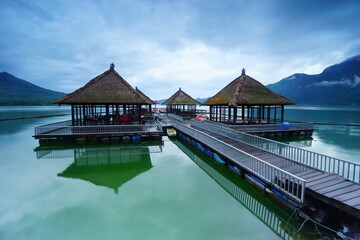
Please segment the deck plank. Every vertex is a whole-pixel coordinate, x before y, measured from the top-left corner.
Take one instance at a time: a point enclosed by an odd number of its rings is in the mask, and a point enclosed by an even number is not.
[[[348,193],[359,189],[359,185],[353,184],[347,187],[330,192],[323,194],[326,196],[330,198],[332,198],[339,195]]]
[[[355,191],[354,191],[334,197],[334,199],[338,200],[342,202],[344,202],[348,200],[350,200],[354,198],[360,198],[360,189]]]
[[[318,172],[311,175],[307,175],[303,177],[307,182],[312,182],[323,178],[329,176],[329,174],[328,173],[324,173],[319,171]]]
[[[318,179],[314,180],[310,182],[307,182],[307,187],[312,189],[313,186],[316,186],[323,183],[334,180],[335,179],[340,178],[336,175],[331,175]]]
[[[345,180],[341,178],[336,178],[336,179],[322,183],[323,184],[319,184],[315,186],[311,186],[313,187],[311,189],[319,193],[319,191],[317,190],[321,189],[331,186],[337,185],[342,183],[346,181]]]
[[[321,194],[324,194],[334,191],[347,187],[354,184],[353,183],[353,182],[348,181],[344,180],[344,182],[339,184],[323,188],[318,190],[317,192]]]
[[[354,198],[346,201],[344,203],[350,206],[355,207],[353,206],[358,206],[360,203],[360,197],[356,197],[358,198]]]
[[[313,169],[309,169],[307,170],[296,174],[296,176],[303,178],[303,176],[308,175],[306,174],[317,172],[317,170]]]

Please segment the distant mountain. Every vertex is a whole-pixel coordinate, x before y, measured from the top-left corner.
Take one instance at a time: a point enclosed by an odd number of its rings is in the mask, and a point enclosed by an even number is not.
[[[46,105],[51,104],[51,102],[65,95],[65,93],[49,90],[35,85],[24,80],[18,78],[6,72],[2,72],[0,75],[0,105]]]
[[[204,98],[196,98],[196,100],[200,102],[201,103],[202,103],[209,99],[211,97],[208,97]]]
[[[357,55],[346,60],[338,64],[328,67],[320,74],[313,75],[301,74],[295,74],[283,79],[280,81],[274,84],[267,85],[268,88],[292,100],[298,104],[341,105],[360,105],[360,55]]]

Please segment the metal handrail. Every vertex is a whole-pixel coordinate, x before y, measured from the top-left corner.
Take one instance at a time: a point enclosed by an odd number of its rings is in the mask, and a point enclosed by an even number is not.
[[[36,135],[47,134],[45,133],[53,132],[57,130],[63,129],[71,126],[72,122],[71,120],[65,120],[67,121],[63,121],[49,124],[39,126],[34,128],[35,134]]]
[[[285,193],[296,201],[303,202],[305,193],[306,181],[303,179],[283,170],[260,159],[234,147],[207,134],[190,127],[184,126],[184,125],[174,121],[173,123],[173,127],[213,149],[219,152],[228,159],[234,163],[237,164],[266,182],[271,183],[271,185]]]
[[[280,124],[261,124],[260,126],[255,124],[249,125],[242,125],[230,126],[230,128],[236,130],[246,132],[253,131],[251,132],[264,131],[277,131],[302,130],[306,130],[313,129],[313,124],[311,123],[290,123],[286,128]],[[280,128],[283,127],[285,128]]]
[[[200,123],[192,120],[191,124],[198,127],[226,136],[234,138],[239,141],[262,149],[272,153],[289,159],[310,167],[323,171],[337,174],[349,180],[360,183],[360,164],[358,163],[340,159],[322,154],[314,152],[297,147],[271,140],[230,129],[230,128],[217,125],[215,126],[208,123]]]
[[[72,120],[67,120],[63,121],[52,123],[39,126],[37,127],[41,127],[56,126],[71,126],[72,122]]]
[[[65,126],[60,122],[58,125],[54,124],[44,125],[39,127],[35,127],[35,136],[44,135],[53,135],[51,134],[60,135],[76,135],[81,134],[81,135],[85,134],[104,133],[114,133],[118,132],[127,133],[131,133],[143,131],[150,132],[162,132],[161,126],[155,123],[151,124],[144,124],[122,125],[98,125],[76,126]]]

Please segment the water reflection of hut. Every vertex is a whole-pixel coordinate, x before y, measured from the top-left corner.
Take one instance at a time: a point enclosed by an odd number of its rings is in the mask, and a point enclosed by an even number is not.
[[[256,80],[245,74],[245,69],[243,69],[241,75],[226,86],[220,91],[201,105],[210,105],[210,120],[230,124],[248,124],[284,122],[284,105],[291,105],[296,103],[272,91]]]
[[[181,116],[195,116],[196,114],[196,105],[201,105],[199,104],[201,103],[194,99],[179,88],[180,89],[162,104],[162,105],[166,105],[167,112],[170,113],[174,113]]]
[[[54,158],[58,157],[63,158],[64,156],[68,157],[70,152],[73,152],[74,162],[69,166],[63,172],[58,174],[58,176],[68,178],[79,179],[90,182],[98,186],[104,186],[112,189],[117,193],[119,188],[125,183],[129,181],[152,168],[150,153],[161,152],[163,143],[162,141],[152,141],[139,144],[138,143],[120,144],[92,144],[78,145],[76,146],[68,144],[68,145],[57,146],[51,143],[37,148],[35,150],[37,154],[38,158]]]
[[[57,175],[61,177],[86,180],[98,186],[104,186],[112,189],[117,193],[120,186],[152,168],[149,150],[146,146],[142,148],[122,148],[114,149],[110,148],[102,149],[85,149],[84,151],[78,152],[75,156],[75,161],[65,170]]]
[[[82,125],[107,124],[114,124],[129,123],[133,121],[137,121],[141,124],[141,116],[147,114],[151,114],[151,104],[155,103],[137,88],[135,89],[115,71],[115,65],[111,64],[109,70],[91,80],[85,85],[77,90],[55,101],[54,103],[61,104],[71,104],[72,125],[75,126]]]

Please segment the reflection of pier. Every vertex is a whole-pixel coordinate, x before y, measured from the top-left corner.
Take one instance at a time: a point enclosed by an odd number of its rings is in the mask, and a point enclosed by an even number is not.
[[[74,157],[74,162],[66,169],[57,176],[68,178],[81,179],[92,183],[99,186],[104,186],[112,189],[117,193],[120,186],[152,168],[150,153],[162,152],[163,141],[155,141],[138,144],[134,143],[111,144],[90,144],[76,145],[72,147],[68,144],[60,146],[52,145],[39,146],[39,147],[35,149],[38,158],[55,158]]]
[[[300,239],[300,234],[291,235],[289,234],[294,232],[300,227],[289,224],[290,213],[279,206],[273,203],[270,199],[265,197],[258,192],[249,193],[249,189],[240,187],[236,177],[232,178],[223,175],[228,171],[222,173],[220,168],[216,167],[216,165],[212,166],[197,155],[179,141],[174,141],[175,144],[190,158],[223,188],[229,193],[269,228],[275,233],[283,239]]]

